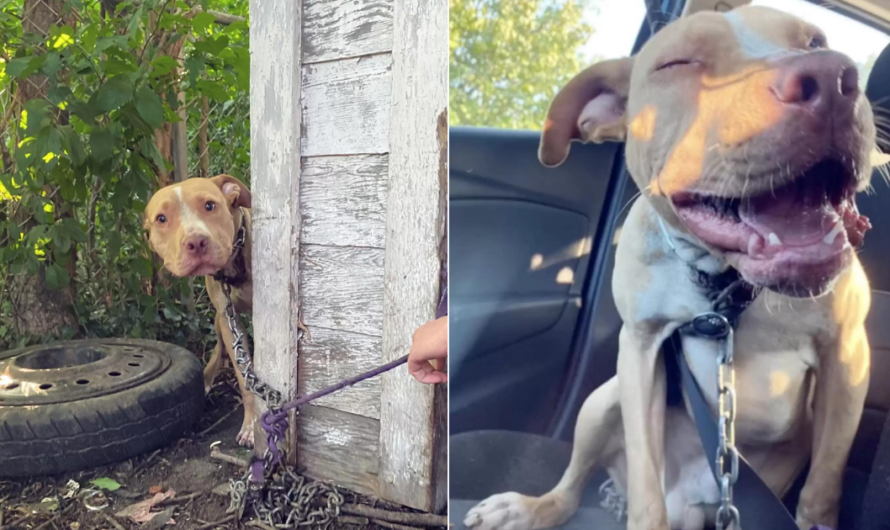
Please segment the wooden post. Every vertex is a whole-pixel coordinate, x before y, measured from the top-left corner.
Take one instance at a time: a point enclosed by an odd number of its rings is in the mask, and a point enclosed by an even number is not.
[[[394,0],[389,173],[384,282],[383,361],[389,361],[408,353],[414,330],[434,317],[439,291],[440,268],[439,243],[445,231],[446,172],[441,123],[447,118],[448,92],[448,51],[442,43],[448,39],[448,2],[444,0]],[[382,498],[429,511],[440,511],[446,503],[446,391],[444,385],[423,385],[411,378],[403,368],[385,374],[382,379],[380,430],[380,484]]]
[[[299,189],[300,180],[301,92],[301,26],[302,0],[250,0],[250,43],[251,67],[250,80],[252,205],[254,361],[257,375],[290,400],[297,394],[299,284],[299,246],[301,223]],[[296,462],[295,417],[291,415],[287,443],[289,463]],[[265,449],[263,430],[256,423],[256,453],[261,456]],[[259,415],[265,407],[257,400]]]

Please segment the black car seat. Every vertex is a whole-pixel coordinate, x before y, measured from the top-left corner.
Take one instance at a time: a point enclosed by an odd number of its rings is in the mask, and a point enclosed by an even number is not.
[[[875,171],[872,194],[858,196],[859,209],[871,219],[874,227],[866,237],[866,244],[859,255],[871,282],[873,291],[872,306],[867,323],[872,358],[870,387],[865,410],[851,453],[846,474],[839,529],[854,529],[864,509],[862,530],[886,528],[890,515],[890,453],[890,432],[886,433],[878,461],[886,459],[887,472],[865,493],[890,404],[890,308],[890,224],[890,185]],[[526,433],[499,431],[474,431],[453,435],[450,440],[450,521],[457,530],[463,530],[463,517],[476,503],[492,494],[510,491],[539,496],[550,490],[558,481],[569,462],[572,447],[568,441]],[[591,326],[594,330],[586,360],[580,364],[585,369],[584,395],[614,375],[620,320],[611,298],[611,267],[614,262],[612,256]],[[618,530],[625,527],[601,507],[597,489],[608,477],[600,470],[589,482],[577,514],[561,528],[576,529]],[[866,93],[879,115],[883,113],[890,124],[890,46],[878,58],[871,73]],[[637,189],[628,189],[624,195],[628,199],[635,195]],[[890,145],[885,141],[882,146],[883,152],[890,152]],[[881,136],[890,139],[890,130],[885,129]],[[795,494],[792,490],[789,501],[793,508]],[[869,520],[885,526],[868,526]]]
[[[875,530],[887,527],[890,516],[890,503],[886,502],[890,495],[890,424],[887,420],[887,413],[890,408],[890,386],[886,382],[890,376],[890,306],[890,270],[887,266],[890,259],[890,210],[887,206],[890,199],[890,183],[876,172],[872,182],[876,193],[859,198],[860,210],[871,218],[873,229],[866,237],[866,245],[860,254],[860,258],[868,275],[873,292],[872,306],[867,325],[867,330],[871,347],[871,378],[866,408],[848,465],[849,471],[870,474],[869,484],[860,508],[859,530]],[[881,53],[875,63],[869,78],[866,93],[872,105],[879,131],[878,145],[882,152],[890,154],[890,45]]]

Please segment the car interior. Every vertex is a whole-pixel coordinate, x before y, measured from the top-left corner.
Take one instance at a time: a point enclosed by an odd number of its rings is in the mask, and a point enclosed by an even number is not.
[[[567,161],[556,169],[547,169],[536,160],[540,132],[452,126],[450,134],[450,269],[452,289],[450,311],[450,520],[460,530],[465,512],[487,496],[507,491],[539,496],[555,486],[569,461],[575,419],[586,396],[615,374],[620,322],[612,297],[611,280],[615,246],[629,204],[639,193],[624,168],[622,144],[574,145]],[[858,197],[859,210],[870,218],[873,226],[858,254],[871,282],[873,297],[867,327],[871,350],[871,382],[865,410],[848,463],[839,525],[841,529],[886,527],[890,509],[875,491],[890,495],[890,429],[885,426],[890,400],[890,387],[882,384],[890,374],[890,271],[890,183],[876,170],[871,192]],[[890,153],[890,46],[879,54],[868,79],[866,93],[875,111],[882,151]],[[650,1],[633,52],[669,20],[702,9],[725,9],[748,1]],[[811,2],[886,33],[890,33],[890,0],[835,0]],[[601,507],[598,489],[608,476],[601,470],[590,479],[579,511],[563,528],[619,529],[625,525]],[[883,466],[883,490],[868,487],[872,470]],[[783,500],[792,514],[802,481]]]

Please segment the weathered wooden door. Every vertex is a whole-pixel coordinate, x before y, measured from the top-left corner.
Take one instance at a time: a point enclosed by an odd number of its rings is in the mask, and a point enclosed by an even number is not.
[[[445,231],[448,73],[447,40],[448,5],[446,0],[251,0],[251,108],[254,241],[254,331],[256,368],[260,376],[291,397],[318,389],[406,354],[415,328],[433,318],[439,294],[440,247]],[[430,512],[446,504],[447,389],[418,384],[402,368],[305,406],[292,427],[288,444],[289,458],[305,468],[307,475]],[[310,332],[305,336],[298,326],[299,318]]]

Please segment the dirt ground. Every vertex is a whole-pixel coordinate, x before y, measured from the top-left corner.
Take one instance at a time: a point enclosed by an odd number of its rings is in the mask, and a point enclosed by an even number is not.
[[[211,458],[211,444],[224,453],[247,460],[251,452],[233,443],[241,422],[241,406],[233,374],[229,371],[220,378],[208,396],[203,417],[175,443],[147,455],[141,455],[117,464],[58,476],[11,480],[0,479],[0,530],[117,530],[128,529],[157,530],[164,527],[173,530],[194,530],[264,528],[247,522],[226,521],[229,504],[227,486],[230,479],[242,477],[243,471],[238,465]],[[148,522],[138,523],[127,518],[114,515],[124,508],[172,489],[176,495],[153,508],[157,512],[172,510],[173,525],[166,525],[157,517]],[[398,530],[412,528],[395,524],[378,525],[368,519],[341,516],[333,525],[334,529],[360,528]],[[364,504],[391,511],[408,512],[412,510],[338,488],[347,503]],[[98,490],[90,482],[107,477],[122,486],[115,491],[102,491],[100,495],[88,492]],[[89,510],[85,504],[104,505],[102,495],[106,497],[108,506],[100,510]],[[80,487],[76,494],[71,495],[72,480]]]

